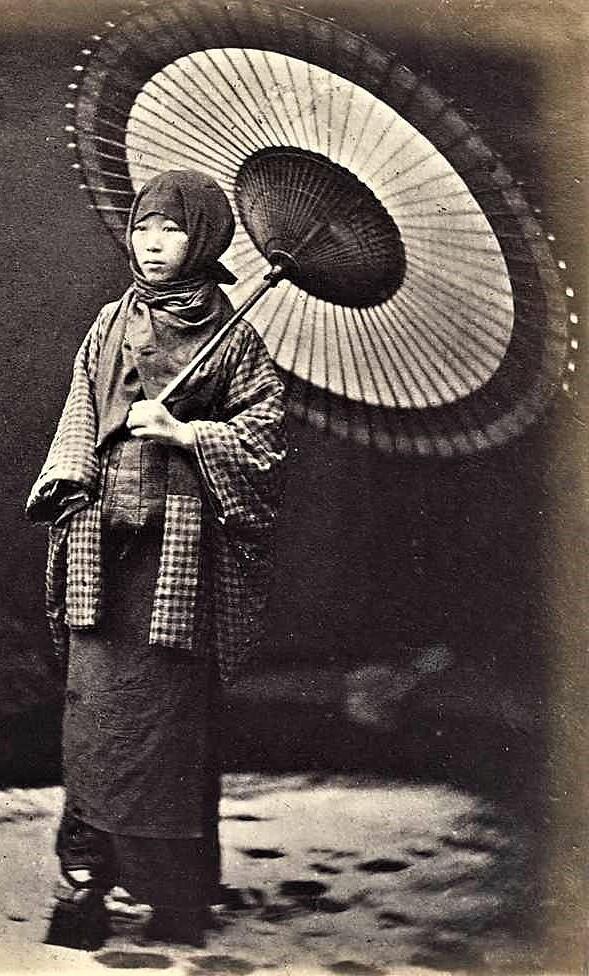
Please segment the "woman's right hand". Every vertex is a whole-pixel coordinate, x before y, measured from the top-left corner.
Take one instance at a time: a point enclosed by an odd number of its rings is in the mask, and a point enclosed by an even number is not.
[[[132,436],[141,439],[149,439],[168,446],[175,446],[190,450],[194,448],[194,433],[190,424],[177,420],[163,404],[156,400],[140,400],[132,405],[127,418],[127,426]]]

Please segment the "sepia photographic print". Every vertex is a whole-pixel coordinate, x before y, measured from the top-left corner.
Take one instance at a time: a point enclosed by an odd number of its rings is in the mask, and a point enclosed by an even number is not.
[[[0,974],[96,974],[123,969],[202,976],[472,976],[587,976],[586,763],[588,549],[587,212],[589,24],[579,0],[1,0],[2,432],[0,731]]]

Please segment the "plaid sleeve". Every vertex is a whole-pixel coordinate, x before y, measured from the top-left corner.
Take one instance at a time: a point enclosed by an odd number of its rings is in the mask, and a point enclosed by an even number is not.
[[[285,429],[284,389],[263,341],[250,329],[245,333],[223,407],[221,418],[217,420],[197,420],[192,422],[195,439],[195,448],[200,470],[211,504],[220,523],[237,533],[266,528],[272,524],[281,498],[283,464],[287,451]]]
[[[63,486],[72,485],[71,492],[75,496],[74,509],[84,507],[95,495],[99,473],[99,461],[95,450],[96,438],[96,422],[93,389],[103,328],[108,319],[107,306],[99,315],[86,337],[75,358],[70,388],[62,414],[46,460],[40,474],[31,491],[26,506],[27,513],[34,522],[56,523],[69,503],[71,515],[71,500],[66,489],[56,490],[59,482]]]

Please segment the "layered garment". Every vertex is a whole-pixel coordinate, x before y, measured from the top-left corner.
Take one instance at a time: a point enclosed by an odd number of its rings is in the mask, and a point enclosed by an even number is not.
[[[199,584],[199,567],[203,551],[203,526],[206,521],[212,579],[208,595],[213,621],[209,647],[223,680],[230,681],[246,662],[254,649],[271,576],[275,518],[281,498],[282,466],[285,454],[283,387],[262,341],[248,324],[241,321],[175,395],[168,406],[175,417],[191,423],[194,433],[194,453],[173,448],[167,451],[162,539],[150,615],[149,644],[202,655],[206,649],[197,628],[206,592]],[[148,327],[133,349],[137,377],[131,381],[125,371],[124,345],[133,342],[125,333],[126,318],[117,303],[103,308],[77,355],[69,394],[50,452],[29,498],[28,511],[33,520],[51,522],[47,575],[47,610],[56,648],[61,653],[67,645],[67,629],[95,628],[103,610],[103,565],[101,553],[103,491],[114,430],[98,438],[106,407],[112,413],[114,399],[122,425],[130,404],[142,391],[153,397],[166,382],[155,378],[151,353],[158,341]],[[118,355],[120,381],[130,400],[112,394],[112,362]],[[110,352],[106,362],[100,358],[105,347]]]

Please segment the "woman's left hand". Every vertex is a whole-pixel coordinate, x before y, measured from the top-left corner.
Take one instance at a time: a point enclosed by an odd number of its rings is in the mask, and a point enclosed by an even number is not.
[[[191,449],[194,443],[194,435],[191,425],[178,420],[174,417],[163,404],[156,400],[141,400],[132,405],[127,418],[127,426],[132,436],[142,439],[150,439],[162,444],[176,446]]]

